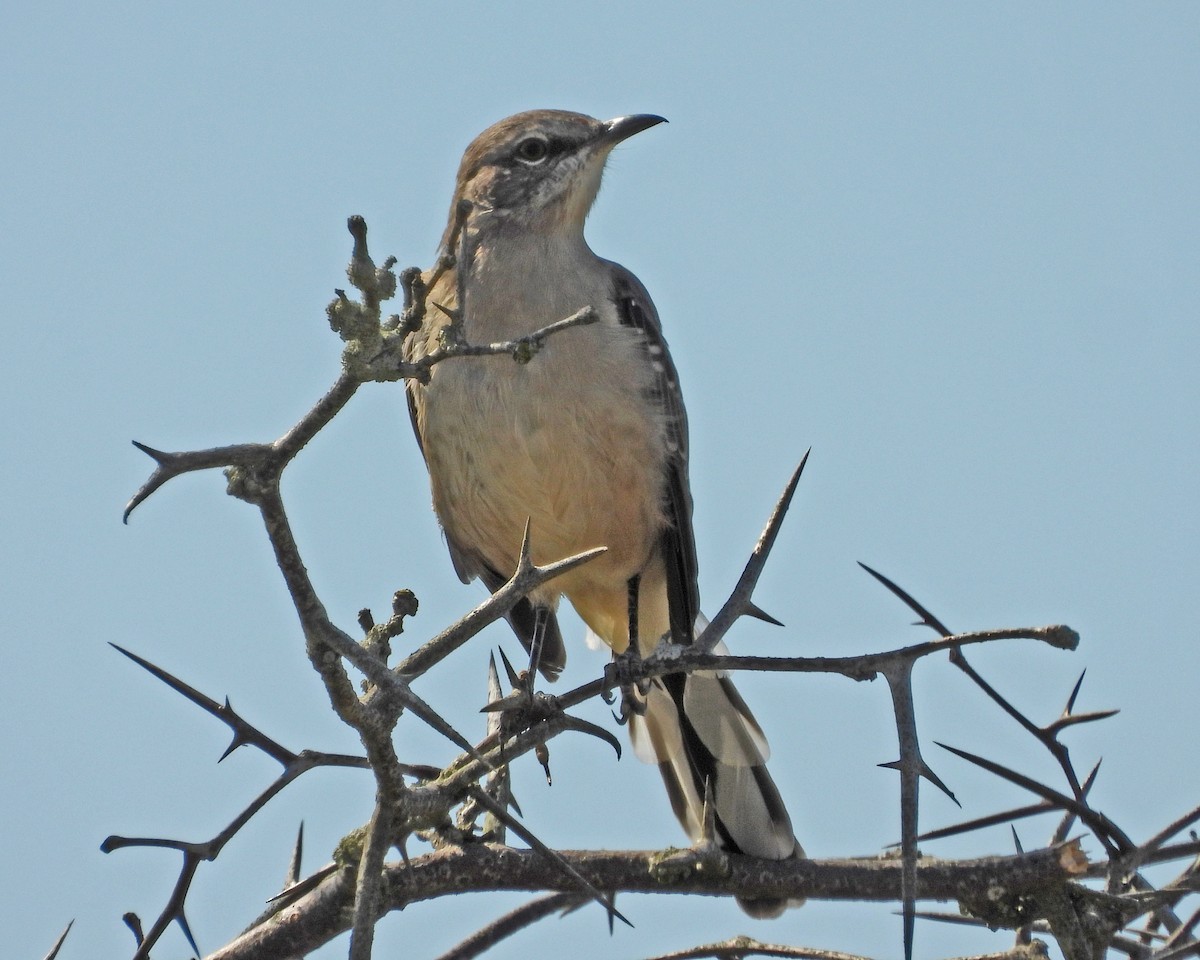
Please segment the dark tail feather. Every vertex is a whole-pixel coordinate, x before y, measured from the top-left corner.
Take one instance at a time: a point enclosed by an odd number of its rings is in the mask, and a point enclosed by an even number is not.
[[[549,683],[556,681],[566,664],[566,650],[555,612],[549,609],[545,623],[542,650],[539,662],[539,671]],[[506,619],[527,652],[531,650],[535,630],[536,612],[534,605],[527,599],[521,599],[506,613]],[[490,591],[494,592],[504,585],[506,578],[489,569],[485,569],[480,575]]]

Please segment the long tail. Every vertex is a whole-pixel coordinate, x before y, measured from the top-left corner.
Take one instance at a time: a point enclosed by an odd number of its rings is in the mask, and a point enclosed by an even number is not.
[[[705,783],[709,782],[714,809],[717,840],[723,849],[767,859],[784,859],[804,856],[777,788],[765,766],[770,751],[760,727],[728,676],[713,672],[668,675],[653,682],[645,695],[645,713],[631,717],[630,734],[638,758],[658,765],[675,814],[694,842],[702,838]],[[738,898],[738,903],[748,915],[763,918],[777,917],[789,906],[798,906],[802,901]]]

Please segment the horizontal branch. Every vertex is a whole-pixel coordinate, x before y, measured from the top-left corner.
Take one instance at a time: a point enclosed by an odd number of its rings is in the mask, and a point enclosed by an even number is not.
[[[1051,625],[1045,627],[1001,629],[956,634],[925,643],[916,644],[881,653],[838,657],[805,657],[785,658],[726,655],[722,656],[684,655],[679,658],[680,664],[692,669],[751,670],[774,672],[803,672],[836,673],[858,680],[872,679],[900,663],[913,661],[921,657],[973,644],[1014,639],[1030,639],[1042,641],[1057,649],[1074,650],[1079,642],[1078,633],[1064,625]]]
[[[660,851],[560,851],[563,858],[596,889],[634,893],[766,896],[785,890],[791,896],[825,900],[896,901],[901,894],[901,862],[895,859],[769,861],[728,855],[728,871],[672,872],[666,876],[655,867],[664,857]],[[447,895],[503,891],[579,891],[569,878],[534,851],[479,844],[442,850],[385,868],[385,912]],[[1077,843],[1015,856],[956,861],[923,858],[917,863],[921,900],[952,901],[979,889],[1001,891],[1004,897],[1018,897],[1069,881],[1081,870]],[[353,897],[352,871],[345,869],[334,873],[267,925],[251,930],[207,960],[264,960],[289,957],[318,947],[348,929],[348,909]]]
[[[664,644],[651,656],[622,666],[625,681],[633,682],[679,672],[749,670],[768,672],[819,673],[839,674],[855,680],[872,680],[903,663],[910,663],[921,657],[974,644],[1012,639],[1035,639],[1061,650],[1075,650],[1080,640],[1077,632],[1065,625],[1052,625],[1044,627],[999,629],[957,634],[876,654],[864,654],[841,657],[771,657],[704,654],[676,645]],[[581,685],[554,698],[561,708],[566,709],[606,692],[617,684],[611,666],[605,676]]]

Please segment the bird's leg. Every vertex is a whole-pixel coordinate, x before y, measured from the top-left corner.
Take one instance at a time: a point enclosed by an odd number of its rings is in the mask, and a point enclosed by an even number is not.
[[[614,658],[619,675],[641,660],[638,626],[639,624],[640,574],[634,574],[627,582],[628,610],[628,642],[625,652]],[[628,721],[631,716],[644,714],[646,708],[644,699],[636,684],[624,678],[621,682],[622,701],[619,721],[623,723]]]
[[[638,634],[639,608],[640,574],[636,574],[627,581],[628,601],[628,632],[629,640],[627,649],[632,659],[640,659],[640,652]]]

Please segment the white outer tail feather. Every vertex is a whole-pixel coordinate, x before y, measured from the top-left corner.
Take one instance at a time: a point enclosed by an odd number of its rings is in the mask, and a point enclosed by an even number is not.
[[[637,758],[659,766],[676,815],[693,842],[703,840],[704,782],[709,782],[716,819],[719,845],[748,855],[777,860],[804,856],[778,792],[765,767],[770,752],[763,732],[726,674],[706,670],[683,677],[682,708],[661,678],[652,681],[644,697],[645,713],[630,717],[630,735]],[[738,900],[751,916],[776,917],[788,906],[798,906],[804,901]],[[688,749],[686,727],[690,728],[699,743]],[[697,635],[708,624],[701,617],[697,623]],[[712,652],[720,654],[728,653],[722,642]]]

